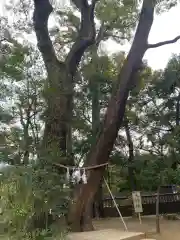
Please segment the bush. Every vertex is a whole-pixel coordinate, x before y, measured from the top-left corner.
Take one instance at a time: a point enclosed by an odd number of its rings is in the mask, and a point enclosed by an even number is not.
[[[49,237],[52,233],[50,226],[53,222],[57,220],[59,215],[64,215],[66,211],[66,204],[68,201],[68,195],[69,189],[64,189],[64,181],[60,177],[60,176],[55,170],[44,168],[40,168],[37,166],[33,167],[14,167],[9,169],[7,168],[3,173],[1,177],[0,188],[2,212],[1,219],[6,225],[6,230],[8,233],[9,237],[15,237],[18,239],[45,239],[45,236]],[[53,209],[53,214],[50,214],[50,209]]]

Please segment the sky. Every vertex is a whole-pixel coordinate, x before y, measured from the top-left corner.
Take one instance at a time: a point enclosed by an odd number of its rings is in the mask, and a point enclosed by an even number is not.
[[[156,16],[155,17],[153,25],[150,34],[149,39],[149,43],[154,43],[167,40],[172,39],[178,35],[180,35],[180,3],[179,5],[173,8],[169,11],[160,15]],[[147,51],[144,58],[148,60],[148,64],[154,69],[160,69],[165,67],[167,63],[169,58],[174,54],[180,54],[180,40],[176,43],[160,47],[155,49],[151,49]],[[123,50],[128,51],[130,46],[127,46],[129,45],[123,47],[111,41],[107,41],[106,46],[107,48],[110,53],[116,52],[120,50]],[[3,2],[7,2],[10,0],[0,0],[0,14],[1,16]]]
[[[153,27],[152,27],[149,39],[149,43],[155,43],[161,41],[172,39],[179,35],[180,35],[180,24],[179,26],[180,20],[180,4],[177,4],[179,5],[175,7],[170,10],[170,11],[165,13],[160,16],[157,16],[154,21]],[[145,56],[148,60],[150,67],[151,65],[154,69],[163,68],[164,68],[167,63],[168,59],[173,55],[171,54],[180,54],[180,40],[176,43],[164,46],[154,49],[148,50]]]
[[[149,38],[149,43],[154,43],[172,39],[179,35],[180,35],[180,4],[178,4],[178,5],[167,12],[157,16],[155,16],[154,22],[152,27],[151,30]],[[148,60],[148,64],[154,69],[160,69],[165,67],[167,63],[169,58],[174,54],[180,54],[180,40],[176,43],[172,44],[153,49],[148,50],[145,55],[144,58]],[[122,50],[122,47],[110,41],[109,42],[106,46],[110,52],[117,52],[117,50]],[[125,50],[129,50],[129,46],[125,46]]]

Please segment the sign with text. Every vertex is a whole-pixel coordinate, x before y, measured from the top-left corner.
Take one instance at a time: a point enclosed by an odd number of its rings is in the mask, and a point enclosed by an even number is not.
[[[140,191],[133,191],[132,194],[132,198],[135,212],[138,213],[142,213],[143,211],[141,197]]]

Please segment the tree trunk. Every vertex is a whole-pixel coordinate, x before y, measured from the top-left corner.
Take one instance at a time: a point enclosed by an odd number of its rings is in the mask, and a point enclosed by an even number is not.
[[[150,30],[153,22],[154,8],[154,0],[144,0],[140,16],[139,22],[133,42],[130,51],[118,77],[120,84],[116,96],[112,96],[105,116],[104,123],[103,127],[99,134],[96,144],[91,150],[87,158],[87,165],[96,165],[108,162],[109,156],[112,150],[119,129],[122,123],[124,115],[126,102],[128,97],[130,87],[132,86],[134,74],[136,73],[144,55],[148,47],[148,43],[147,42]],[[86,185],[82,185],[79,190],[75,190],[74,195],[74,200],[71,205],[69,210],[68,221],[72,231],[84,231],[83,220],[83,212],[86,211],[89,202],[94,198],[95,194],[99,188],[100,182],[104,173],[105,167],[102,167],[89,171],[88,176],[88,182]],[[89,229],[92,229],[92,223],[89,223]],[[87,230],[87,224],[86,227]]]
[[[131,191],[135,191],[137,187],[136,184],[135,172],[134,167],[134,147],[133,142],[131,136],[129,125],[129,123],[127,117],[125,117],[124,124],[126,134],[128,145],[129,150],[128,165],[128,173],[129,183],[131,190]]]
[[[74,76],[82,56],[88,47],[94,44],[95,36],[94,11],[97,0],[93,0],[89,5],[87,0],[72,0],[81,14],[81,23],[77,38],[66,58],[65,62],[61,62],[57,59],[53,45],[50,38],[47,25],[50,14],[53,10],[52,6],[48,0],[34,0],[34,6],[35,6],[33,18],[36,35],[39,49],[43,58],[47,72],[48,77],[45,91],[44,92],[45,99],[47,103],[47,109],[45,115],[45,125],[44,136],[42,146],[43,152],[42,156],[47,158],[47,154],[51,156],[50,160],[54,159],[56,162],[62,156],[66,160],[67,153],[70,149],[69,144],[69,140],[71,136],[71,125],[72,109]]]

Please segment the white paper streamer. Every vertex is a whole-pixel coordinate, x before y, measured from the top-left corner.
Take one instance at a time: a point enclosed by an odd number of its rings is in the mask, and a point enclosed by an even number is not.
[[[83,169],[83,173],[82,178],[83,184],[87,184],[87,178],[85,169]]]

